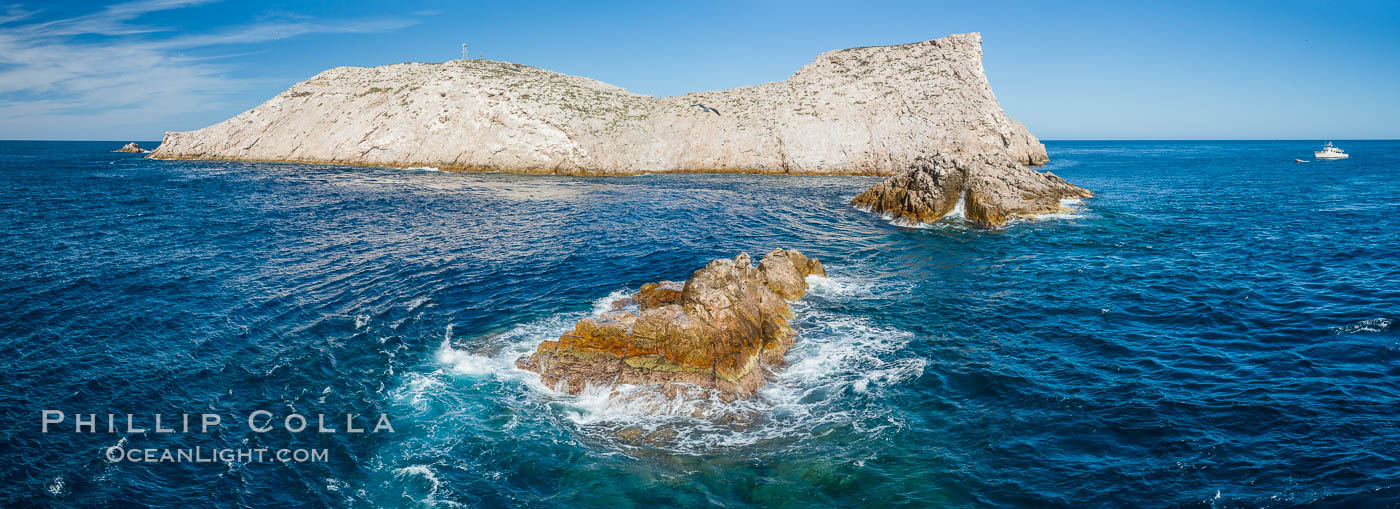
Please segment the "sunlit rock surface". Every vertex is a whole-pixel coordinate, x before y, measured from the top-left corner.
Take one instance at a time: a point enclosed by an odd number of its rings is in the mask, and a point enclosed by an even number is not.
[[[1091,197],[1091,192],[1068,183],[1052,173],[1035,171],[1004,156],[984,154],[964,157],[940,156],[917,162],[911,170],[888,179],[868,189],[853,199],[852,204],[859,208],[886,215],[906,224],[932,223],[955,211],[960,211],[967,220],[984,227],[997,227],[1016,217],[1027,217],[1058,212],[1062,209],[1061,199]]]
[[[747,254],[713,261],[693,274],[686,283],[668,282],[648,284],[617,308],[636,303],[638,312],[617,310],[579,321],[573,330],[554,341],[544,341],[533,354],[517,360],[517,366],[540,374],[545,385],[570,393],[578,393],[589,387],[606,387],[620,384],[657,385],[671,393],[684,393],[694,388],[714,390],[740,397],[752,395],[764,382],[769,369],[783,365],[784,355],[796,338],[788,322],[793,315],[785,299],[798,299],[807,292],[807,275],[826,275],[820,262],[796,251],[777,249],[765,256],[755,268]]]
[[[970,33],[905,45],[856,48],[826,52],[782,82],[659,98],[636,94],[601,82],[512,63],[478,60],[332,68],[229,120],[192,132],[169,132],[152,157],[172,159],[272,160],[402,166],[430,166],[447,170],[497,170],[546,173],[611,174],[669,171],[719,171],[776,173],[898,174],[938,155],[1001,154],[1016,162],[1038,164],[1048,160],[1043,145],[1020,124],[1005,115],[993,94],[983,70],[980,34]]]

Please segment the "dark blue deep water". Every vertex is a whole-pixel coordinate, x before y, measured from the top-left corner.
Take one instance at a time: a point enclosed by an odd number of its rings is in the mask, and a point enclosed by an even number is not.
[[[0,505],[448,506],[625,507],[713,506],[1253,506],[1400,505],[1400,227],[1400,142],[1339,142],[1351,160],[1300,164],[1320,142],[1050,142],[1047,169],[1098,193],[1073,212],[986,232],[952,220],[929,228],[903,228],[845,205],[875,178],[697,175],[579,178],[326,166],[155,161],[109,151],[121,143],[3,142],[0,156]],[[757,400],[735,405],[764,416],[751,423],[720,423],[678,408],[658,416],[605,398],[553,394],[511,364],[515,357],[566,330],[613,294],[659,279],[682,279],[710,259],[793,246],[824,260],[831,275],[796,305],[800,342]],[[325,461],[130,462],[106,458],[114,445],[120,451],[206,449],[324,450]],[[312,431],[253,433],[245,420],[255,410],[312,416]],[[210,433],[155,433],[153,413],[177,421],[182,413],[223,416]],[[394,432],[346,434],[344,414],[388,415]],[[106,432],[107,414],[130,414],[144,433]],[[99,414],[97,433],[75,432],[74,414]],[[62,410],[68,419],[41,434],[43,410]],[[640,442],[622,437],[636,428],[663,438]],[[317,413],[340,433],[314,433]]]

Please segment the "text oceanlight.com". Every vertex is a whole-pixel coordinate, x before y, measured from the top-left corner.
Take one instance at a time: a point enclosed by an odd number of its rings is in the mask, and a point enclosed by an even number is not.
[[[81,413],[69,414],[59,410],[43,410],[41,417],[42,433],[65,432],[88,434],[102,433],[135,435],[142,434],[208,434],[224,425],[224,416],[209,413],[153,414],[149,415]],[[149,448],[125,447],[126,441],[124,437],[118,444],[105,449],[104,456],[110,462],[179,463],[325,462],[328,458],[328,449],[304,448],[285,449],[265,448],[212,448],[199,446],[183,448]],[[264,410],[250,412],[246,419],[238,419],[253,433],[267,433],[276,430],[290,433],[355,434],[395,432],[388,415],[366,416],[358,414],[345,414],[341,416],[321,414],[305,415],[294,413],[281,416]]]
[[[176,449],[146,448],[141,449],[113,446],[106,449],[104,456],[111,462],[160,463],[246,463],[281,462],[285,463],[324,462],[328,459],[328,449],[269,449],[265,448],[247,449],[208,449],[200,447]]]

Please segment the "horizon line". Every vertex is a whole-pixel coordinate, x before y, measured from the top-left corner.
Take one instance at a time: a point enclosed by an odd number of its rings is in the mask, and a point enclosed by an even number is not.
[[[1040,139],[1041,142],[1171,142],[1188,142],[1192,141],[1207,142],[1236,141],[1313,141],[1317,140],[1332,141],[1400,141],[1400,138],[1059,138],[1057,139]],[[106,140],[98,139],[0,139],[0,142],[109,142],[113,143],[126,142],[152,142],[159,144],[164,140],[144,140],[127,138]]]

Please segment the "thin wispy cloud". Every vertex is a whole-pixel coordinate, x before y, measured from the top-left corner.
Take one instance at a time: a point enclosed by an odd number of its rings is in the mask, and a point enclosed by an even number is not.
[[[9,23],[27,18],[38,12],[34,10],[28,10],[24,9],[19,6],[4,6],[0,8],[4,10],[4,14],[0,14],[0,25]]]
[[[162,29],[129,24],[130,21],[148,13],[207,3],[212,0],[151,0],[123,3],[109,6],[100,11],[77,17],[46,22],[25,27],[30,33],[54,36],[92,34],[118,36],[154,32]]]
[[[55,20],[36,21],[41,10],[18,6],[0,7],[0,122],[6,126],[3,137],[24,137],[26,127],[51,132],[54,127],[108,122],[137,115],[146,121],[194,111],[228,108],[224,103],[231,95],[274,81],[267,78],[232,76],[234,68],[218,59],[206,55],[222,46],[263,43],[313,34],[346,34],[388,32],[416,24],[414,18],[316,19],[281,15],[211,32],[184,34],[175,27],[149,25],[140,21],[146,14],[206,4],[211,0],[146,0],[112,5],[92,13]],[[227,57],[247,49],[231,47]],[[191,50],[197,50],[205,56],[188,56]]]
[[[395,30],[412,25],[413,21],[405,19],[350,20],[333,23],[298,22],[288,23],[271,23],[247,27],[223,33],[175,38],[155,45],[164,48],[184,48],[231,44],[238,44],[264,42],[317,33],[327,34],[344,33],[373,33]]]

